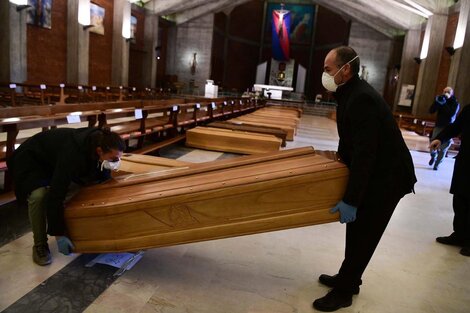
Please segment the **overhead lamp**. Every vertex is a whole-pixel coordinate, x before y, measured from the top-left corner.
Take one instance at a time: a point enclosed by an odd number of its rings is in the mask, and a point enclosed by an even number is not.
[[[79,0],[78,5],[78,23],[83,26],[84,30],[89,28],[94,26],[92,24],[91,26],[90,13],[90,0]]]
[[[424,59],[427,57],[429,48],[430,41],[431,25],[431,19],[429,19],[426,24],[426,27],[420,54],[420,59]]]
[[[430,11],[425,8],[417,3],[411,0],[402,0],[407,3],[416,9],[420,11],[428,16],[434,15],[432,14],[434,13]]]
[[[466,31],[468,18],[470,9],[470,1],[461,1],[461,5],[460,9],[459,18],[453,45],[452,47],[455,49],[461,48],[463,45]]]
[[[10,4],[11,3],[16,5],[16,10],[19,12],[32,6],[28,4],[28,0],[10,0]]]
[[[128,42],[131,38],[131,6],[130,2],[125,1],[123,6],[123,10],[122,29],[122,35]]]

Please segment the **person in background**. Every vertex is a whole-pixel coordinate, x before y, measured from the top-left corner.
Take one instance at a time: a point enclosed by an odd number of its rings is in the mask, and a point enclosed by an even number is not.
[[[443,89],[443,94],[436,96],[435,100],[429,109],[429,113],[433,113],[437,112],[436,123],[430,138],[432,142],[436,137],[445,127],[454,122],[460,107],[454,95],[454,91],[450,86]],[[452,143],[452,137],[448,141],[442,142],[439,148],[430,152],[431,158],[429,164],[434,170],[438,170],[439,166],[446,155],[447,151]]]
[[[359,293],[362,282],[361,278],[381,238],[396,207],[403,196],[413,191],[416,180],[412,158],[399,129],[386,102],[369,84],[358,76],[360,65],[359,57],[351,47],[341,46],[330,51],[325,58],[322,85],[333,93],[338,103],[337,112],[337,126],[339,137],[338,155],[340,160],[346,164],[349,170],[349,179],[343,199],[329,212],[340,212],[340,223],[346,223],[346,237],[345,256],[338,273],[334,276],[323,274],[319,277],[320,283],[332,288],[327,295],[314,301],[312,306],[319,311],[333,311],[352,305],[352,296]]]
[[[60,128],[41,132],[31,137],[22,144],[18,148],[7,161],[8,170],[11,171],[16,196],[19,201],[26,201],[28,206],[28,212],[34,239],[33,252],[33,261],[40,266],[50,264],[52,260],[48,244],[48,234],[56,237],[59,252],[68,255],[73,249],[73,244],[66,235],[64,216],[64,202],[67,196],[75,186],[86,185],[101,182],[110,178],[110,169],[117,170],[125,144],[118,134],[105,130],[94,128],[82,128],[78,129]]]
[[[453,245],[462,247],[459,253],[465,256],[470,256],[470,164],[470,148],[467,143],[470,137],[470,103],[461,112],[454,123],[450,124],[440,132],[430,144],[431,151],[439,150],[441,144],[454,137],[461,135],[461,145],[457,156],[455,162],[450,191],[453,196],[453,208],[454,212],[453,227],[453,232],[450,236],[436,238],[437,242],[448,245]]]

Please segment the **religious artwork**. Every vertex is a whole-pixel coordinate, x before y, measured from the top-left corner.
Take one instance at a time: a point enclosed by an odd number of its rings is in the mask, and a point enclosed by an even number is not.
[[[402,106],[411,107],[412,103],[414,97],[415,85],[411,85],[403,84],[402,87],[399,100],[398,105]]]
[[[90,28],[90,32],[96,33],[97,34],[104,35],[104,27],[105,9],[93,3],[90,3],[90,24],[94,26]]]
[[[310,44],[312,39],[314,12],[315,8],[312,5],[284,4],[284,11],[289,11],[289,16],[288,35],[291,44]],[[281,10],[281,3],[268,3],[267,12],[267,23],[265,29],[266,33],[271,32],[273,21],[273,11],[277,11]]]
[[[271,59],[271,62],[269,82],[270,85],[289,87],[292,87],[295,61],[294,60],[286,61],[276,61],[275,59]]]
[[[291,23],[291,19],[290,11],[284,9],[284,4],[281,4],[280,10],[272,10],[272,53],[274,60],[285,61],[289,60],[290,49],[289,38],[290,29]]]
[[[138,22],[137,17],[131,15],[131,41],[132,43],[136,43],[137,24]]]
[[[51,29],[52,20],[51,16],[52,8],[52,0],[28,0],[28,5],[32,6],[28,10],[27,19],[27,23],[49,29]]]

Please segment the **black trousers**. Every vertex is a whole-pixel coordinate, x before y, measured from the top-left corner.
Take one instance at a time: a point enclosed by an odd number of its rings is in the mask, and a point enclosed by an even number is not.
[[[453,223],[453,228],[456,235],[463,240],[464,240],[466,245],[470,247],[470,196],[462,194],[454,194],[453,199],[454,218]]]
[[[390,188],[379,188],[375,187],[368,191],[368,196],[364,200],[362,205],[358,207],[356,221],[347,224],[346,233],[345,257],[338,274],[336,288],[345,292],[350,292],[362,284],[361,278],[387,226],[398,203],[405,193],[397,190],[390,190]]]

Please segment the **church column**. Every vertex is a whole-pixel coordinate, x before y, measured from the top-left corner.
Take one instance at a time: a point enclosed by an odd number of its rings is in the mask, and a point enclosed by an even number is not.
[[[129,55],[130,51],[130,42],[125,39],[122,35],[122,30],[124,11],[125,7],[129,5],[129,11],[131,5],[128,0],[115,0],[114,3],[113,22],[112,63],[112,84],[116,86],[127,86],[128,84]]]
[[[156,57],[156,48],[158,44],[158,35],[159,27],[158,29],[159,18],[152,11],[146,10],[145,22],[144,33],[144,47],[146,54],[143,64],[143,74],[142,81],[144,86],[154,88],[156,81],[157,64]]]
[[[82,25],[78,23],[79,0],[67,0],[67,69],[67,84],[87,85],[89,76],[89,31]]]
[[[429,31],[429,49],[426,57],[421,60],[413,104],[412,113],[418,116],[425,116],[429,114],[428,111],[430,105],[434,100],[437,81],[437,74],[439,71],[441,56],[443,49],[448,16],[447,14],[437,13],[430,17],[427,22],[426,31]]]
[[[465,33],[463,39],[463,46],[459,47],[461,43],[461,38],[460,43],[454,42],[457,46],[454,54],[451,58],[451,62],[447,86],[448,85],[454,87],[455,95],[462,106],[470,103],[470,79],[468,79],[468,70],[470,67],[470,48],[470,19],[468,19],[470,7],[470,0],[461,0],[459,18],[456,35],[457,36],[464,35],[459,31],[464,31]]]
[[[8,1],[0,1],[0,81],[7,82],[16,82],[20,83],[26,81],[27,77],[27,37],[26,28],[27,30],[26,19],[27,14],[26,10],[22,10],[18,11],[16,5],[12,4]]]
[[[400,68],[399,79],[395,97],[394,106],[394,110],[396,110],[399,101],[401,90],[403,85],[415,85],[416,81],[416,67],[417,65],[414,60],[414,57],[418,56],[420,52],[420,43],[421,29],[411,29],[407,31],[404,42]]]

